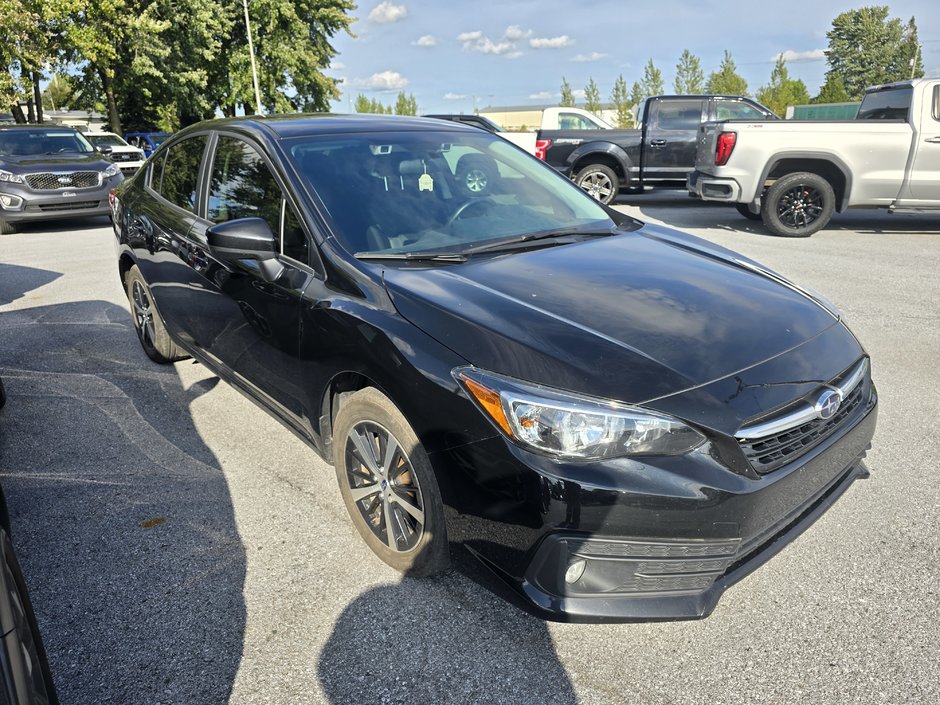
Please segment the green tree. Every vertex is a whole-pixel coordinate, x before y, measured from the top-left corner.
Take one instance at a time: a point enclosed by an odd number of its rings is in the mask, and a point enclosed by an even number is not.
[[[559,107],[575,107],[575,102],[572,90],[570,85],[563,76],[561,88],[561,95],[559,103]]]
[[[915,21],[913,16],[905,26],[899,18],[888,18],[889,10],[888,6],[869,6],[839,14],[833,21],[832,28],[827,34],[829,45],[826,53],[828,65],[827,81],[830,75],[840,77],[851,100],[860,100],[867,86],[886,83],[924,75]]]
[[[63,72],[53,72],[51,79],[42,93],[42,100],[44,109],[59,110],[71,107],[76,91],[76,81],[71,75]]]
[[[371,113],[371,105],[369,99],[361,93],[357,95],[354,105],[355,112],[365,114]]]
[[[707,93],[730,95],[748,95],[747,84],[746,80],[737,73],[736,66],[729,51],[725,50],[723,59],[718,69],[710,74],[706,86]]]
[[[611,96],[611,102],[616,113],[617,117],[617,126],[621,128],[629,128],[633,126],[633,118],[630,100],[625,79],[622,75],[619,75],[614,84]]]
[[[809,103],[809,96],[807,88],[802,80],[790,79],[782,53],[778,58],[771,75],[771,79],[769,84],[760,88],[757,92],[757,100],[781,117],[785,116],[787,107],[793,105],[803,105]]]
[[[677,94],[699,94],[704,93],[705,83],[705,78],[701,66],[700,59],[685,48],[676,67],[676,75],[674,83],[674,89]]]
[[[654,64],[651,57],[644,68],[644,75],[642,81],[642,86],[646,97],[654,96],[663,94],[665,90],[662,73]]]
[[[830,74],[821,88],[819,94],[811,100],[812,103],[833,103],[850,102],[850,98],[841,77],[835,74]]]
[[[398,95],[395,107],[395,114],[400,115],[416,116],[418,112],[418,108],[416,100],[413,94],[407,96],[402,90]]]
[[[585,88],[585,109],[590,112],[598,115],[602,108],[600,92],[593,78],[589,78],[589,82]]]

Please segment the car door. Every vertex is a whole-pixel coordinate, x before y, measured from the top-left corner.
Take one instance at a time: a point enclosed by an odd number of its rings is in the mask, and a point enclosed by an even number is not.
[[[914,152],[907,181],[907,188],[902,192],[901,203],[933,207],[940,205],[940,84],[932,86],[932,90],[925,91],[921,104],[918,131],[913,148]]]
[[[692,170],[695,163],[696,141],[698,129],[703,120],[706,101],[702,99],[690,98],[684,99],[653,101],[647,122],[643,154],[643,179],[648,180],[669,180],[684,181],[688,172]]]
[[[301,297],[315,271],[310,267],[311,241],[297,214],[297,208],[272,163],[263,156],[259,147],[242,136],[220,133],[214,144],[213,156],[206,169],[206,203],[203,216],[195,222],[192,233],[193,253],[189,263],[201,281],[190,284],[191,299],[206,302],[199,309],[196,344],[201,352],[214,361],[232,378],[286,421],[305,433],[309,431],[302,364],[298,357]],[[261,275],[257,262],[248,260],[222,262],[211,255],[206,242],[206,231],[211,225],[249,217],[264,218],[280,243],[279,260],[284,269],[276,281],[268,281]]]
[[[187,259],[190,253],[190,234],[199,204],[199,177],[210,136],[204,133],[191,136],[174,143],[157,156],[150,170],[148,183],[145,187],[145,196],[136,200],[130,218],[129,226],[134,236],[137,263],[151,290],[151,296],[171,335],[191,344],[194,313],[187,293],[193,283],[194,272]]]

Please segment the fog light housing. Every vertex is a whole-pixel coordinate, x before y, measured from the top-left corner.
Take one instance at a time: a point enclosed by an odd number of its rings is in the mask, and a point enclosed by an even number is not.
[[[570,564],[565,574],[565,582],[568,584],[575,584],[582,576],[586,566],[586,561],[582,559],[579,559]]]
[[[23,199],[17,196],[8,194],[0,194],[0,205],[5,209],[17,209],[21,207],[23,202]]]

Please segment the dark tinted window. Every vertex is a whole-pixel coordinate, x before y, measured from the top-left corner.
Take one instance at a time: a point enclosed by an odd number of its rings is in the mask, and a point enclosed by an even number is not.
[[[278,183],[259,154],[247,143],[238,139],[222,136],[218,141],[210,181],[207,217],[217,223],[241,218],[258,217],[267,221],[272,232],[281,238],[283,253],[302,262],[307,262],[307,241],[299,222],[283,195]]]
[[[736,119],[755,120],[762,120],[768,117],[756,108],[746,103],[730,100],[716,100],[715,104],[716,120]]]
[[[673,130],[696,130],[701,122],[702,104],[701,100],[677,100],[675,101],[663,101],[658,103],[658,108],[654,126],[660,129]]]
[[[155,173],[151,186],[168,201],[189,211],[195,211],[198,176],[207,140],[207,136],[198,136],[182,140],[169,148],[163,167],[161,178],[157,179],[157,173]]]
[[[868,92],[864,97],[858,112],[856,119],[893,120],[891,119],[907,120],[912,99],[913,90],[911,86]]]

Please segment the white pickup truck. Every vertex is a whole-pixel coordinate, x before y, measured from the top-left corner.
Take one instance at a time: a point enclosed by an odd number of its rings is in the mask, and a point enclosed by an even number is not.
[[[702,125],[698,135],[695,170],[688,176],[687,187],[692,195],[705,200],[735,203],[742,215],[761,220],[773,234],[791,237],[807,237],[826,225],[834,212],[852,208],[886,208],[891,212],[940,211],[940,79],[918,79],[868,88],[854,121],[757,121],[732,120]]]

